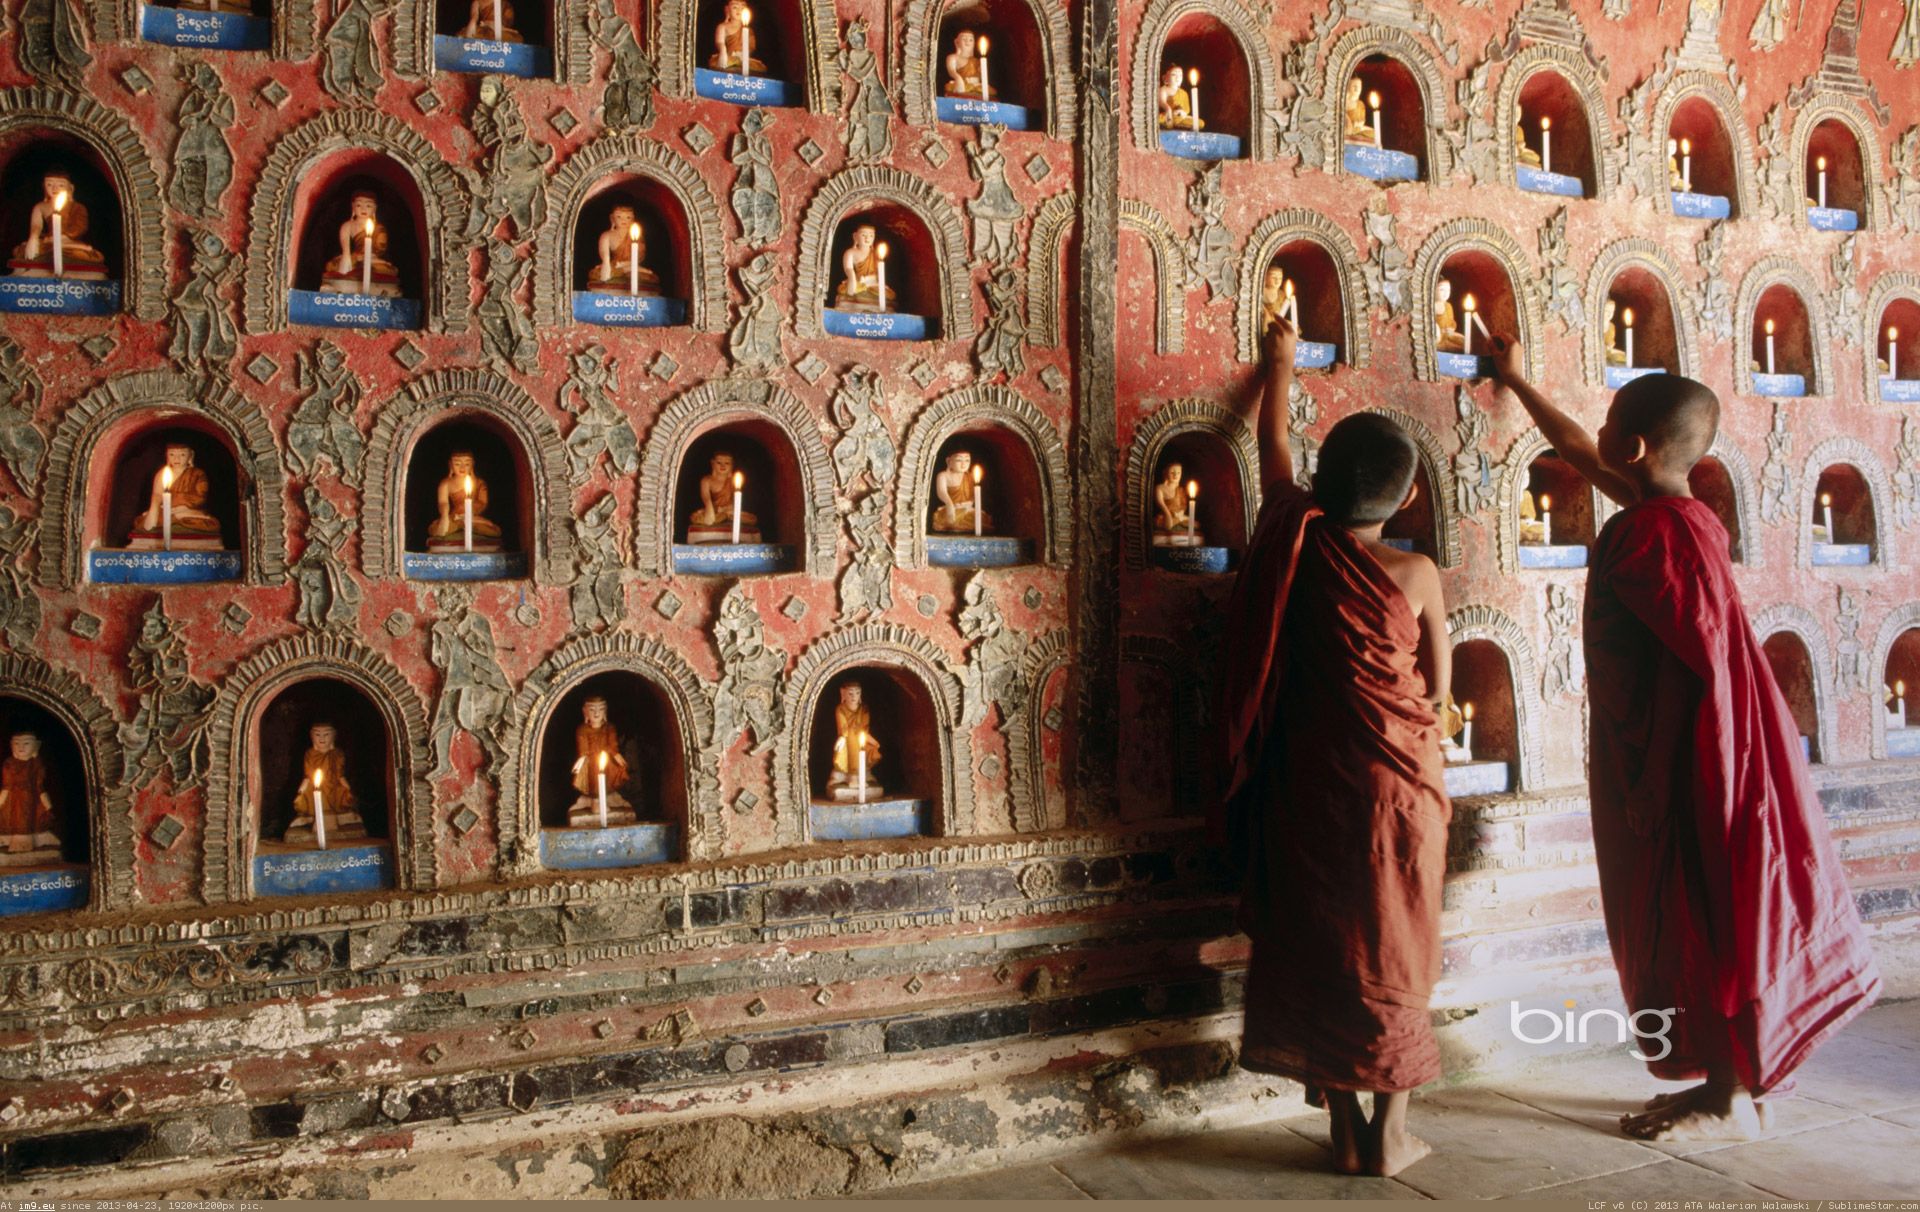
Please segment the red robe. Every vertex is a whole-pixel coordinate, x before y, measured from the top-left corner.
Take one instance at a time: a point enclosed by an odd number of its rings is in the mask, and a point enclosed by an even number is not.
[[[1217,820],[1247,863],[1240,922],[1254,942],[1247,982],[1242,1066],[1333,1089],[1395,1091],[1415,1088],[1440,1077],[1440,1058],[1427,1007],[1440,970],[1439,924],[1450,805],[1444,791],[1437,722],[1417,660],[1419,624],[1401,591],[1353,533],[1327,522],[1305,493],[1289,484],[1271,492],[1229,605],[1215,733],[1224,747],[1214,766],[1228,773]]]
[[[1806,767],[1798,731],[1748,620],[1733,578],[1727,533],[1710,506],[1692,498],[1658,498],[1625,509],[1607,524],[1595,547],[1585,606],[1585,643],[1590,685],[1590,789],[1594,835],[1609,939],[1627,1002],[1633,1010],[1674,1008],[1670,1055],[1648,1063],[1656,1077],[1689,1081],[1725,1065],[1755,1094],[1778,1089],[1818,1042],[1871,1004],[1881,986],[1872,955]]]

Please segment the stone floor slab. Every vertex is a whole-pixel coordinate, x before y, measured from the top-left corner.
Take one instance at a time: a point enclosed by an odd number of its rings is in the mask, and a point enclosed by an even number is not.
[[[1920,1131],[1876,1118],[1859,1118],[1837,1125],[1718,1150],[1687,1159],[1689,1164],[1702,1166],[1787,1199],[1841,1199],[1912,1198],[1920,1193]]]
[[[1065,1159],[1055,1164],[1078,1187],[1098,1199],[1272,1199],[1285,1198],[1420,1199],[1418,1192],[1394,1180],[1341,1176],[1331,1169],[1330,1156],[1323,1147],[1277,1123],[1253,1127],[1201,1132],[1181,1138]]]
[[[1820,1046],[1796,1075],[1798,1094],[1869,1115],[1920,1105],[1920,1048],[1891,1045],[1879,1037],[1879,1012],[1870,1012],[1865,1024],[1857,1022]],[[1853,1029],[1860,1026],[1871,1026],[1873,1031]]]
[[[1531,1190],[1525,1193],[1527,1199],[1632,1200],[1714,1199],[1747,1200],[1772,1198],[1766,1191],[1680,1159],[1673,1159],[1619,1172]]]
[[[987,1171],[871,1192],[859,1197],[866,1199],[1032,1200],[1043,1199],[1087,1200],[1091,1198],[1050,1164],[1032,1164]]]

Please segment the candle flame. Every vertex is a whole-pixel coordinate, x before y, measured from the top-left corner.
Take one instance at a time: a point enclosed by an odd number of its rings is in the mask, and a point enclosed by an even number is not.
[[[979,57],[985,57],[989,49],[989,38],[985,35],[980,35],[977,40],[977,48]]]
[[[1768,335],[1772,335],[1775,331],[1775,322],[1772,318],[1768,318],[1765,322],[1765,331]]]
[[[971,475],[973,481],[977,486],[981,483],[984,477],[984,469],[983,465],[977,463],[972,466]]]
[[[636,222],[629,224],[628,234],[631,242],[638,242],[641,234],[641,226]]]
[[[1899,334],[1898,327],[1889,326],[1887,331],[1887,335],[1889,342],[1896,341]]]
[[[463,493],[470,498],[473,494],[473,478],[470,474],[463,476]]]
[[[753,15],[752,11],[749,7],[742,5],[739,21],[739,25],[746,26],[751,24]]]
[[[1461,713],[1464,720],[1471,721],[1474,717],[1474,705],[1470,702],[1463,702],[1461,705]]]
[[[69,199],[69,192],[65,189],[56,191],[55,197],[53,203],[53,209],[57,212],[63,211],[68,203]]]
[[[1189,68],[1187,73],[1189,85],[1196,86],[1200,78],[1200,74],[1197,68]]]
[[[1550,129],[1551,125],[1551,118],[1547,116],[1542,116],[1540,120],[1540,129],[1544,132]]]
[[[1690,155],[1691,149],[1690,139],[1683,138],[1679,141],[1682,154],[1686,155]]]
[[[599,770],[604,772],[607,767],[609,758],[608,754],[604,749],[598,753],[597,764]]]
[[[1377,91],[1370,91],[1368,95],[1368,103],[1370,107],[1377,110],[1381,107],[1381,94]]]
[[[1477,304],[1474,295],[1469,292],[1464,295],[1462,301],[1462,308],[1466,311],[1471,312],[1477,310]]]
[[[1820,496],[1820,502],[1823,507],[1831,506],[1831,494],[1823,492]]]
[[[855,741],[856,747],[863,751],[867,743],[868,737],[868,733],[864,730],[860,730],[855,732]]]
[[[1895,684],[1895,689],[1896,697],[1904,698],[1904,680],[1897,680]]]
[[[324,768],[317,768],[313,773],[312,782],[313,788],[318,791],[324,783],[325,772]]]
[[[370,238],[374,235],[376,226],[375,220],[371,218],[367,218],[364,222],[364,235]]]
[[[1631,327],[1634,320],[1634,314],[1632,308],[1628,307],[1623,310],[1622,320],[1624,327]]]
[[[163,492],[170,491],[174,478],[174,471],[170,465],[162,467],[162,480]]]
[[[1551,500],[1550,495],[1544,493],[1539,496],[1540,508],[1542,512],[1550,512],[1551,506]]]
[[[1189,480],[1186,485],[1186,493],[1190,502],[1196,500],[1198,495],[1199,487],[1197,480]]]
[[[744,473],[740,471],[736,471],[733,475],[732,480],[733,489],[737,492],[743,488],[744,482]]]
[[[1294,281],[1291,279],[1284,279],[1284,293],[1290,297],[1296,294]]]
[[[874,248],[874,254],[877,259],[883,261],[888,258],[890,250],[888,245],[884,240],[876,244]]]
[[[1827,168],[1827,160],[1825,156],[1819,156],[1816,160],[1816,166],[1818,170],[1823,171]]]

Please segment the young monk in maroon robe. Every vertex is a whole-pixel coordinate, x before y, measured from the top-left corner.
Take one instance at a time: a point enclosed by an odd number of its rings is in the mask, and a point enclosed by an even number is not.
[[[1440,970],[1439,923],[1450,805],[1444,791],[1436,707],[1449,691],[1450,659],[1439,574],[1430,560],[1383,544],[1382,525],[1414,496],[1415,447],[1393,422],[1370,413],[1344,418],[1324,441],[1311,495],[1296,485],[1288,441],[1288,398],[1296,333],[1279,320],[1266,341],[1267,370],[1258,428],[1264,506],[1230,602],[1217,721],[1227,782],[1217,821],[1247,865],[1240,921],[1252,939],[1241,1065],[1306,1083],[1310,1101],[1329,1107],[1336,1168],[1347,1174],[1393,1175],[1430,1152],[1405,1126],[1410,1091],[1441,1076],[1439,1052],[1429,1021],[1429,997]],[[1372,1120],[1362,1114],[1359,1093],[1373,1092]]]
[[[1629,1135],[1658,1140],[1751,1138],[1765,1128],[1765,1098],[1782,1092],[1815,1045],[1869,1006],[1881,988],[1871,952],[1807,770],[1798,732],[1742,605],[1730,564],[1729,536],[1710,507],[1692,497],[1687,474],[1714,442],[1720,405],[1712,390],[1686,377],[1651,374],[1618,391],[1595,440],[1526,382],[1516,342],[1495,342],[1497,380],[1514,392],[1559,456],[1624,509],[1607,522],[1593,549],[1585,603],[1585,648],[1590,684],[1590,799],[1604,911],[1612,951],[1630,1010],[1669,1010],[1671,1052],[1648,1065],[1655,1077],[1704,1083],[1654,1100],[1621,1121]]]

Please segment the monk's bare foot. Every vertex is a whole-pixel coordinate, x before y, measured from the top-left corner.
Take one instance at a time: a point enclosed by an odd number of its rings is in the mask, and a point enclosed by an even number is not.
[[[1665,1092],[1655,1095],[1644,1103],[1644,1109],[1650,1111],[1660,1110],[1677,1104],[1690,1102],[1708,1087],[1706,1083],[1682,1090]]]
[[[1431,1146],[1419,1138],[1402,1131],[1384,1133],[1374,1143],[1373,1155],[1366,1172],[1374,1176],[1392,1177],[1432,1153]]]
[[[1764,1130],[1763,1122],[1749,1093],[1740,1087],[1706,1085],[1687,1092],[1685,1096],[1639,1114],[1621,1116],[1621,1126],[1628,1135],[1651,1141],[1734,1141],[1756,1139]]]
[[[1365,1172],[1365,1147],[1368,1134],[1367,1123],[1361,1110],[1357,1096],[1350,1092],[1335,1091],[1327,1093],[1334,1168],[1339,1174],[1356,1175]]]

